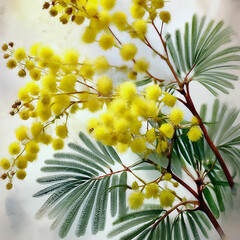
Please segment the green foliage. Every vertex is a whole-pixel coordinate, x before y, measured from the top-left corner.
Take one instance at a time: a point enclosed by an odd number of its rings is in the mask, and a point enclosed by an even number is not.
[[[224,28],[224,23],[221,21],[215,25],[213,20],[206,24],[206,17],[203,17],[200,21],[195,14],[192,20],[191,28],[186,22],[184,35],[181,38],[181,33],[178,29],[175,34],[174,43],[173,38],[169,33],[166,37],[166,43],[174,64],[176,73],[180,78],[186,75],[191,69],[190,79],[197,81],[207,88],[210,92],[216,96],[218,95],[217,90],[225,93],[229,93],[227,88],[234,89],[233,84],[230,82],[239,79],[236,75],[228,73],[226,70],[240,69],[236,63],[240,61],[240,55],[235,54],[240,51],[240,47],[230,47],[224,48],[231,40],[233,32],[230,27]]]
[[[79,237],[84,235],[90,219],[92,219],[92,233],[95,234],[99,231],[104,231],[108,206],[108,198],[110,194],[110,204],[111,214],[114,218],[118,211],[122,216],[127,211],[126,202],[126,189],[127,175],[125,172],[120,175],[109,175],[105,172],[110,169],[110,165],[115,164],[114,160],[121,164],[121,160],[113,148],[109,146],[104,146],[98,143],[99,148],[84,134],[80,133],[80,137],[82,141],[88,148],[88,149],[76,144],[70,143],[69,147],[75,152],[71,153],[56,153],[53,159],[45,161],[46,166],[41,169],[45,173],[58,173],[55,175],[46,176],[36,180],[42,184],[52,184],[37,193],[33,197],[40,197],[50,193],[50,196],[36,214],[38,219],[47,213],[49,218],[54,220],[51,229],[55,229],[59,225],[59,237],[64,238],[67,234],[75,221],[77,222],[75,234]],[[120,190],[114,187],[121,184]],[[108,190],[114,188],[109,192]]]

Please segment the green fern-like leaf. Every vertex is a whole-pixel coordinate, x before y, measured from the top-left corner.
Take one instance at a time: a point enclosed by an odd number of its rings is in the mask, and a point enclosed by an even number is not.
[[[166,38],[167,47],[171,56],[178,77],[183,78],[191,70],[190,78],[200,83],[216,96],[218,95],[217,90],[227,94],[229,89],[234,89],[233,84],[230,82],[238,79],[237,75],[229,74],[226,70],[239,69],[240,55],[236,54],[240,51],[240,47],[232,47],[222,48],[231,41],[231,37],[233,33],[230,27],[224,28],[223,20],[214,26],[214,21],[211,21],[206,25],[206,17],[202,18],[199,23],[196,15],[194,15],[192,20],[191,31],[188,23],[186,23],[183,38],[179,30],[176,31],[174,41],[172,36],[169,33]]]
[[[46,176],[38,179],[37,181],[42,184],[49,184],[51,185],[33,195],[36,197],[40,197],[50,193],[49,197],[36,214],[37,219],[48,213],[48,217],[54,220],[51,226],[51,230],[59,227],[59,235],[62,239],[67,235],[74,222],[77,222],[75,234],[79,237],[84,235],[91,218],[92,226],[92,233],[95,234],[99,231],[104,231],[108,206],[108,198],[111,193],[110,207],[112,216],[115,216],[117,212],[124,215],[127,211],[126,203],[127,173],[123,172],[120,176],[111,174],[111,165],[116,162],[121,163],[121,159],[113,148],[109,146],[103,146],[99,143],[95,144],[84,134],[80,132],[80,138],[88,149],[70,142],[69,147],[74,152],[68,153],[61,152],[54,154],[54,159],[45,160],[46,165],[41,170],[47,173],[55,173],[54,175]],[[117,185],[125,186],[118,191]]]

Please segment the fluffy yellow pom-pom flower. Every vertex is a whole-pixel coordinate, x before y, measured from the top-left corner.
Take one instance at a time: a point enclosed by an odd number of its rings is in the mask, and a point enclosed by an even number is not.
[[[167,11],[161,11],[159,15],[161,20],[165,23],[169,23],[169,22],[171,19],[171,14]]]
[[[140,137],[133,139],[130,145],[131,150],[135,153],[143,153],[146,149],[146,142],[145,138],[141,137]]]
[[[143,16],[145,15],[145,9],[142,7],[136,4],[133,4],[130,9],[132,17],[136,19],[140,19],[144,17]]]
[[[193,116],[191,120],[191,123],[194,125],[198,125],[199,123],[199,121],[197,117]]]
[[[0,164],[1,166],[4,170],[8,170],[9,169],[11,165],[9,159],[6,158],[2,158]]]
[[[64,61],[65,63],[74,65],[78,63],[79,53],[78,54],[77,50],[73,49],[69,49],[65,51],[64,56]]]
[[[161,205],[163,207],[171,207],[175,199],[175,196],[168,190],[164,190],[162,191],[161,191],[159,196]]]
[[[39,146],[38,143],[34,141],[31,141],[27,143],[26,146],[26,152],[30,154],[34,154],[38,153],[40,149],[39,150]]]
[[[130,208],[136,210],[134,209],[138,209],[143,205],[144,199],[145,198],[143,194],[144,193],[139,192],[135,192],[131,194],[128,199],[129,204]]]
[[[202,136],[202,131],[200,127],[198,126],[192,126],[189,130],[187,134],[187,135],[189,139],[189,140],[194,142],[199,140]]]
[[[123,12],[115,12],[112,16],[112,21],[120,31],[124,31],[126,28],[127,22],[127,18],[125,13]]]
[[[40,122],[36,122],[32,124],[31,128],[31,132],[34,138],[40,137],[39,136],[41,133],[43,129],[43,124]]]
[[[173,107],[175,105],[176,101],[177,100],[175,96],[171,95],[172,94],[165,93],[165,95],[162,100],[166,106],[171,107]]]
[[[38,51],[38,55],[41,60],[50,60],[50,59],[53,55],[54,52],[53,51],[50,47],[46,46],[42,46],[44,47],[40,47],[40,49]]]
[[[57,91],[57,87],[56,78],[54,76],[50,75],[45,75],[47,76],[44,76],[41,80],[42,87],[46,90],[50,92],[55,93]]]
[[[17,140],[22,141],[28,138],[28,133],[27,135],[28,129],[26,126],[22,126],[18,128],[17,128],[15,132],[15,133]]]
[[[168,147],[168,146],[167,142],[163,140],[159,140],[158,142],[157,149],[157,153],[161,154],[162,153],[166,151]]]
[[[96,72],[100,74],[105,72],[108,71],[109,67],[110,67],[108,62],[106,58],[104,56],[100,56],[96,58],[94,64]]]
[[[161,133],[162,132],[167,138],[171,139],[173,137],[174,133],[174,128],[171,124],[167,123],[165,123],[161,125],[159,129]]]
[[[21,61],[25,59],[26,59],[27,56],[25,51],[24,48],[18,48],[14,53],[14,57],[17,61]]]
[[[30,74],[31,79],[32,77],[32,80],[36,81],[40,80],[41,76],[41,70],[36,68],[33,69],[29,71],[31,72],[29,72]]]
[[[8,60],[6,66],[8,67],[6,68],[13,69],[17,66],[17,63],[15,59],[12,59]]]
[[[17,159],[16,164],[17,168],[21,169],[25,169],[27,167],[28,163],[28,162],[25,156],[21,156]]]
[[[141,19],[140,19],[136,21],[135,21],[133,25],[134,28],[136,32],[140,35],[142,36],[140,37],[144,37],[144,36],[147,32],[147,25],[145,20]]]
[[[149,63],[145,58],[141,58],[137,60],[136,61],[134,64],[134,69],[136,72],[143,73],[147,71],[149,67]]]
[[[67,92],[73,92],[74,90],[77,79],[77,76],[73,74],[66,74],[68,75],[64,75],[60,82],[60,86],[59,87],[62,91]]]
[[[104,96],[109,96],[112,92],[113,88],[112,81],[108,76],[103,76],[99,78],[98,77],[97,84],[97,90]]]
[[[155,183],[150,183],[152,184],[148,184],[145,188],[146,192],[146,198],[152,198],[152,197],[156,199],[158,196],[160,191],[159,190],[159,186]]]
[[[104,34],[100,37],[99,42],[100,47],[104,50],[107,50],[112,48],[114,44],[114,39],[112,35],[108,34]]]
[[[20,144],[17,142],[12,142],[14,143],[10,144],[9,149],[9,153],[12,155],[16,155],[20,153],[21,149]]]
[[[153,128],[149,130],[146,132],[146,140],[150,143],[154,142],[156,138],[155,129]]]
[[[82,36],[82,41],[86,43],[93,43],[95,41],[97,33],[96,29],[92,28],[94,27],[89,26],[87,27],[86,27],[85,31]]]
[[[132,60],[135,56],[137,52],[137,49],[135,45],[131,43],[129,44],[124,44],[120,50],[120,54],[123,60],[127,61]]]
[[[158,100],[162,93],[162,91],[160,87],[156,84],[155,85],[151,85],[147,87],[146,88],[146,98],[151,100],[156,101]]]
[[[56,135],[60,138],[66,138],[68,135],[68,129],[66,125],[59,125],[58,127],[57,125],[56,131]]]
[[[52,146],[54,150],[61,150],[64,146],[64,141],[61,139],[54,139],[52,143]]]
[[[177,125],[183,120],[184,116],[184,114],[182,110],[180,109],[175,109],[177,108],[173,109],[172,109],[169,115],[169,120],[172,124]]]
[[[16,175],[18,179],[23,180],[26,176],[26,171],[22,169],[21,169],[17,171]]]
[[[163,8],[164,6],[164,0],[152,0],[151,3],[152,7],[154,7],[156,9]]]
[[[40,89],[39,85],[35,82],[31,81],[32,82],[28,82],[25,87],[27,92],[28,92],[33,96],[37,96],[39,94],[40,90]]]
[[[125,82],[121,84],[120,83],[119,90],[119,94],[121,98],[127,101],[130,101],[131,100],[136,96],[137,92],[136,85],[132,82]]]
[[[103,9],[107,10],[111,10],[115,5],[116,4],[116,0],[100,0],[100,4],[103,8]]]

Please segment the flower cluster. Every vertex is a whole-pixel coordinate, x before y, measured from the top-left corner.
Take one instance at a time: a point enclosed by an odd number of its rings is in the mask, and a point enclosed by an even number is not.
[[[163,175],[160,178],[153,182],[139,186],[137,182],[133,182],[132,187],[133,192],[130,195],[128,201],[129,201],[129,205],[131,209],[137,209],[141,207],[146,199],[151,199],[151,198],[160,200],[159,201],[161,206],[165,208],[171,207],[176,199],[183,200],[177,196],[174,190],[172,190],[166,186],[164,188],[158,183],[162,182],[166,182],[165,183],[169,182],[176,188],[178,187],[178,183],[172,181],[172,177],[170,173],[167,173]]]
[[[113,48],[117,48],[120,56],[128,65],[117,65],[110,64],[105,56],[101,55],[92,60],[82,58],[76,49],[69,49],[59,56],[52,48],[42,44],[35,44],[28,50],[21,48],[14,49],[14,42],[2,45],[3,57],[7,61],[6,66],[10,69],[18,69],[18,77],[23,78],[30,78],[29,82],[18,91],[18,100],[12,105],[11,116],[18,115],[23,121],[32,120],[32,127],[20,126],[16,131],[16,141],[10,144],[9,149],[10,157],[1,159],[1,168],[6,171],[1,178],[10,180],[7,189],[10,189],[14,175],[23,180],[26,175],[25,170],[28,164],[36,159],[42,144],[51,145],[55,151],[64,148],[64,140],[68,135],[68,126],[67,121],[70,115],[84,109],[94,112],[101,110],[105,105],[107,110],[101,113],[99,119],[91,119],[88,124],[88,129],[96,139],[104,144],[114,146],[120,152],[124,152],[130,147],[133,152],[147,155],[153,151],[163,154],[167,151],[171,140],[174,136],[177,129],[182,127],[183,113],[180,109],[174,108],[177,98],[165,89],[162,84],[162,80],[155,77],[149,72],[150,63],[143,57],[137,58],[138,49],[134,43],[122,43],[113,32],[111,28],[128,33],[131,38],[138,38],[145,44],[149,23],[158,17],[165,23],[169,22],[171,17],[169,12],[161,10],[165,5],[164,1],[133,0],[130,10],[133,19],[129,20],[124,12],[114,10],[116,0],[70,0],[56,0],[44,3],[43,9],[48,9],[51,16],[60,16],[60,20],[64,25],[70,21],[81,24],[87,19],[89,23],[82,36],[82,41],[86,43],[97,42],[102,49],[106,51]],[[203,135],[198,125],[198,119],[193,118],[187,135],[191,141],[196,141]],[[116,87],[109,73],[113,70],[123,73],[127,79]],[[153,84],[149,84],[143,91],[139,90],[134,83],[143,77],[153,79]]]

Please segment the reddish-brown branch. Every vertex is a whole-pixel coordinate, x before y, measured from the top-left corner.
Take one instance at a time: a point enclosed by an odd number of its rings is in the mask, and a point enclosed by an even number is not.
[[[214,153],[219,162],[224,173],[231,188],[233,188],[234,184],[232,177],[224,161],[217,148],[209,136],[207,131],[203,123],[201,118],[196,110],[189,93],[189,84],[186,84],[187,93],[186,94],[185,90],[180,91],[185,98],[187,103],[188,110],[189,109],[194,116],[198,118],[200,128],[202,129],[204,136],[207,142]]]

